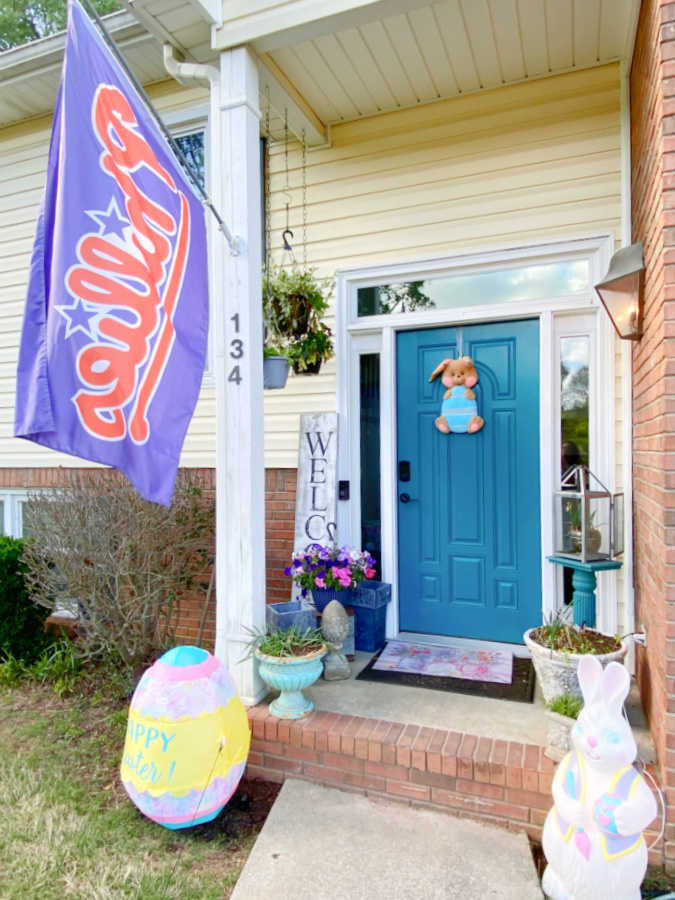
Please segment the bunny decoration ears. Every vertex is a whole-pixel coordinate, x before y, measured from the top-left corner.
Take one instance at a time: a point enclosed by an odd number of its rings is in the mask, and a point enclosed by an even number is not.
[[[586,707],[598,703],[603,703],[611,713],[621,714],[622,707],[630,689],[630,676],[626,668],[618,662],[610,662],[604,672],[600,662],[592,655],[583,655],[579,662],[578,671],[579,682]]]
[[[456,361],[448,358],[443,360],[432,373],[428,381],[431,382],[439,375],[443,372],[446,366]],[[471,357],[467,356],[463,356],[458,362],[462,362],[466,367],[473,367],[473,361]]]

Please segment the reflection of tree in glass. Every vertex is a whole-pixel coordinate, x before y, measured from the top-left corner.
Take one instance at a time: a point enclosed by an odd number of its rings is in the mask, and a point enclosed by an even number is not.
[[[204,149],[204,132],[201,131],[190,134],[177,136],[176,141],[192,169],[198,177],[199,184],[203,189],[205,182]]]
[[[562,443],[573,442],[578,448],[581,463],[588,466],[589,462],[589,370],[587,364],[574,369],[561,362],[561,439]]]
[[[397,312],[410,312],[418,310],[435,308],[435,302],[421,290],[425,281],[412,281],[414,282],[396,283],[379,286],[380,313],[389,314]]]
[[[589,400],[589,370],[587,365],[580,367],[571,373],[566,367],[563,362],[561,365],[562,385],[562,406],[564,410],[569,410],[587,408]]]

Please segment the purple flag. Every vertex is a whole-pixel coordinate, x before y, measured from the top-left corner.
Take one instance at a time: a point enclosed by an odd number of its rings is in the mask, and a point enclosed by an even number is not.
[[[122,470],[146,500],[170,504],[182,445],[199,393],[204,368],[208,330],[208,301],[206,233],[203,209],[166,140],[79,3],[70,1],[64,68],[55,111],[45,190],[41,203],[31,264],[19,359],[14,434],[48,447]]]

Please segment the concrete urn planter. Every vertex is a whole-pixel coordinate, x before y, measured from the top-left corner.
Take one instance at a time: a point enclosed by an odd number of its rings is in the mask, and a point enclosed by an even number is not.
[[[577,670],[582,654],[569,653],[567,654],[544,647],[533,640],[530,634],[537,629],[529,629],[524,636],[524,641],[531,654],[538,682],[545,702],[550,703],[555,697],[569,692],[579,699],[583,700],[578,679]],[[611,660],[621,662],[627,654],[629,646],[629,639],[624,639],[621,648],[613,653],[597,654],[596,657],[604,669]]]
[[[276,718],[289,719],[302,718],[310,714],[314,708],[312,701],[305,697],[302,692],[321,676],[323,669],[322,659],[329,649],[325,644],[322,648],[306,656],[290,657],[276,657],[265,654],[256,649],[254,653],[260,663],[259,670],[261,678],[268,686],[281,692],[279,697],[270,703],[269,710]]]
[[[546,710],[546,714],[549,723],[548,728],[548,745],[545,751],[546,756],[556,762],[560,762],[572,748],[571,739],[571,731],[576,723],[576,719],[556,713],[550,710]]]

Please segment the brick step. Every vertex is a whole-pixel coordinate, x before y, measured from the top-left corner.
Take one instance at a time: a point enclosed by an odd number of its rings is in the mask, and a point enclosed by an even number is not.
[[[555,765],[540,746],[336,713],[315,710],[308,718],[294,721],[280,720],[270,714],[266,703],[247,709],[252,736],[246,774],[250,778],[282,783],[288,776],[367,796],[469,818],[527,834],[530,839],[540,842],[543,824],[552,803],[551,788]],[[654,865],[662,865],[661,843],[649,855]]]

